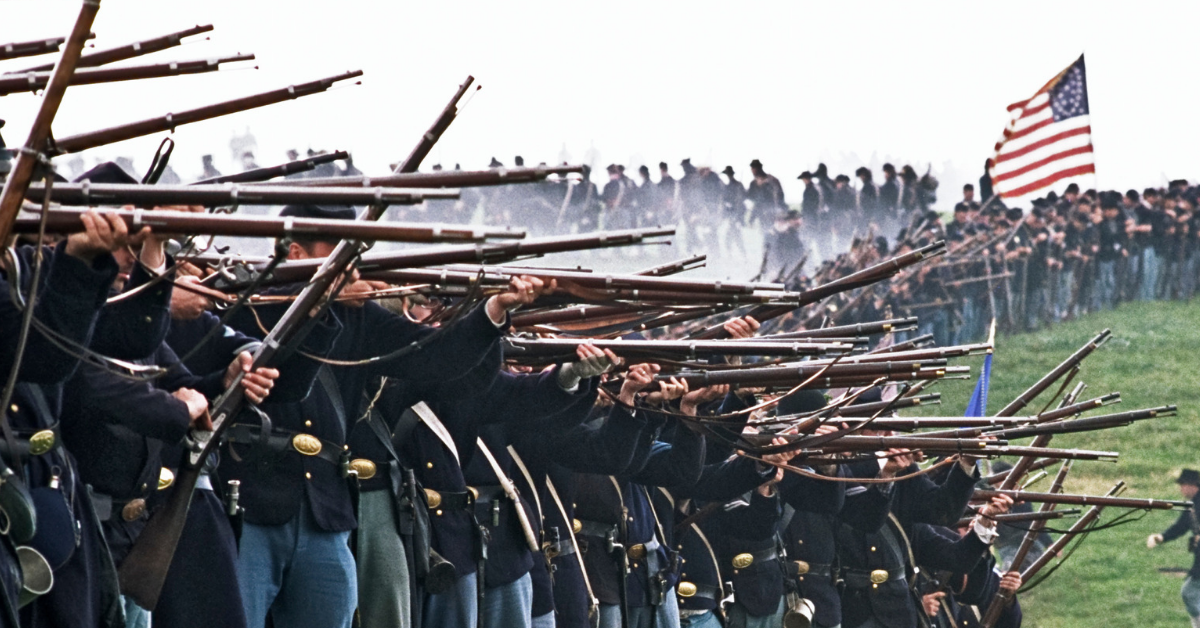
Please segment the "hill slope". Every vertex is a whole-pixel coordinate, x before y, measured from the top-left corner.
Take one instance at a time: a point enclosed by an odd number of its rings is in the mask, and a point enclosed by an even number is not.
[[[1105,327],[1113,331],[1113,339],[1085,360],[1079,380],[1089,384],[1084,399],[1115,391],[1122,393],[1122,403],[1111,407],[1119,411],[1173,403],[1179,405],[1180,415],[1102,432],[1055,437],[1055,446],[1121,451],[1120,463],[1076,462],[1066,491],[1102,494],[1119,478],[1129,483],[1125,496],[1179,499],[1173,480],[1182,467],[1200,468],[1200,315],[1200,302],[1131,304],[1038,332],[997,338],[988,411],[997,411]],[[1143,543],[1147,535],[1165,529],[1177,514],[1156,511],[1137,522],[1093,534],[1068,562],[1043,585],[1022,598],[1026,626],[1042,628],[1091,628],[1102,617],[1105,625],[1186,626],[1188,621],[1179,594],[1182,578],[1158,573],[1160,567],[1188,567],[1192,563],[1183,540],[1148,551]],[[925,415],[962,415],[974,386],[973,382],[946,382],[933,388],[943,394],[943,404],[921,409]],[[970,364],[977,374],[982,356],[958,363]],[[1036,411],[1047,403],[1045,397],[1027,410]],[[1117,512],[1108,512],[1101,519],[1109,522]],[[1030,490],[1045,490],[1046,480]]]

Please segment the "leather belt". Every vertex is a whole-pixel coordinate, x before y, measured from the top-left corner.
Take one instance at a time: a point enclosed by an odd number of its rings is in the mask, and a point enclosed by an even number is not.
[[[552,560],[558,558],[571,555],[575,553],[576,549],[575,545],[569,537],[552,544],[546,544],[543,548],[543,553],[547,558]]]
[[[775,546],[770,548],[761,550],[754,552],[744,552],[736,554],[731,560],[731,564],[734,569],[744,569],[749,567],[754,564],[773,561],[779,559],[779,551]]]
[[[793,560],[785,562],[785,567],[788,575],[792,577],[812,576],[816,577],[831,578],[832,574],[832,566],[828,564],[812,564],[805,561],[797,560]]]
[[[310,434],[274,428],[264,437],[260,426],[247,424],[235,424],[229,428],[229,442],[234,443],[252,445],[264,445],[270,450],[277,452],[290,450],[301,455],[318,458],[340,466],[345,448],[341,445],[324,440]]]
[[[474,503],[473,492],[461,492],[441,491],[425,488],[426,503],[429,509],[445,511],[464,510],[469,510]]]
[[[476,503],[486,503],[503,499],[507,499],[507,495],[504,491],[503,487],[498,485],[488,485],[486,486],[475,486],[469,487],[469,491],[474,494]]]
[[[628,546],[627,553],[630,559],[637,561],[644,560],[650,553],[658,550],[660,545],[657,539],[652,539],[645,543]]]
[[[847,587],[857,589],[867,588],[895,580],[904,580],[906,576],[906,570],[902,567],[887,570],[883,569],[868,570],[858,569],[843,569],[843,578]]]
[[[717,586],[704,584],[694,583],[687,581],[681,581],[676,588],[677,596],[687,599],[690,598],[704,598],[719,601],[721,598],[721,591]]]
[[[604,539],[613,534],[619,538],[618,527],[616,524],[607,524],[593,521],[581,520],[577,520],[579,525],[575,532],[576,536],[583,536],[594,537]]]

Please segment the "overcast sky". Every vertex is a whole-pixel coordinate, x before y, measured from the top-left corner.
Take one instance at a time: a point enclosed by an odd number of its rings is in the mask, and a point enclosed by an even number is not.
[[[223,170],[234,170],[228,140],[249,127],[257,140],[260,166],[283,162],[287,148],[349,149],[362,170],[377,174],[408,152],[466,74],[475,75],[482,89],[432,154],[430,161],[481,169],[493,155],[509,165],[518,153],[529,163],[590,160],[596,165],[669,162],[678,177],[681,158],[734,168],[748,179],[748,161],[759,157],[798,201],[797,173],[822,161],[850,175],[857,164],[911,163],[921,171],[929,164],[942,181],[941,206],[955,201],[962,182],[975,180],[1006,122],[1005,105],[1028,96],[1085,52],[1099,186],[1125,189],[1163,184],[1167,178],[1200,179],[1195,75],[1200,2],[727,2],[456,2],[104,0],[94,28],[97,50],[210,22],[217,27],[210,39],[123,64],[204,58],[236,52],[256,53],[258,69],[70,89],[53,128],[60,137],[362,68],[362,84],[178,129],[174,167],[185,179],[198,175],[201,154],[212,153]],[[80,5],[66,0],[0,0],[0,43],[66,35]],[[10,121],[2,133],[10,146],[22,142],[39,100],[30,94],[0,98],[0,117]],[[144,170],[161,135],[88,151],[87,161],[129,155]],[[0,62],[2,72],[52,60],[49,56]]]

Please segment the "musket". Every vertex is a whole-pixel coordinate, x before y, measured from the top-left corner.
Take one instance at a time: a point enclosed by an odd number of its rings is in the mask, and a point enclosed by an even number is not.
[[[1008,513],[993,515],[991,519],[1002,524],[1009,524],[1039,521],[1046,521],[1064,518],[1070,516],[1078,515],[1082,511],[1079,509],[1065,509],[1040,512],[1016,513]],[[955,527],[962,527],[970,524],[974,521],[974,517],[966,517],[959,520]]]
[[[936,405],[941,403],[941,393],[932,393],[902,398],[898,400],[874,402],[847,405],[842,407],[836,412],[835,416],[848,418],[869,417],[886,408],[890,408],[898,410],[923,405]]]
[[[1008,272],[1005,273],[997,274],[951,281],[942,281],[941,283],[945,286],[959,286],[977,282],[988,281],[1007,278],[1013,276],[1014,273]]]
[[[687,382],[690,389],[724,384],[748,386],[773,385],[790,383],[797,384],[819,374],[823,375],[821,382],[851,378],[870,382],[881,376],[896,380],[917,378],[916,376],[936,376],[936,372],[958,373],[970,367],[945,367],[943,361],[927,361],[923,362],[895,362],[859,364],[812,365],[809,361],[790,366],[771,366],[751,369],[719,370],[662,374],[656,376],[656,381],[667,381],[674,379]],[[834,386],[812,386],[814,387],[829,388]]]
[[[982,482],[991,485],[995,485],[1001,482],[1011,474],[1011,469],[999,472],[983,477]],[[1036,471],[1057,464],[1058,461],[1054,459],[1041,459],[1029,465],[1028,471]]]
[[[945,242],[941,241],[893,258],[809,290],[803,291],[794,304],[782,305],[766,305],[753,308],[746,314],[761,322],[773,319],[832,295],[869,285],[885,279],[944,250]],[[691,338],[706,340],[728,338],[728,334],[721,325],[715,325],[690,335]]]
[[[377,176],[321,177],[304,179],[296,181],[296,185],[308,187],[398,187],[404,188],[476,187],[515,184],[541,181],[552,175],[563,175],[582,172],[582,165],[564,165],[562,166],[540,166],[505,169],[499,168],[475,171],[463,171],[447,170],[424,173],[408,173]]]
[[[1098,505],[1132,509],[1185,510],[1192,506],[1191,502],[1183,501],[1111,497],[1055,493],[1045,493],[1008,490],[976,489],[972,496],[973,500],[989,499],[998,495],[1008,495],[1015,501],[1063,504],[1082,506]]]
[[[81,56],[76,67],[95,67],[167,49],[181,44],[181,39],[214,30],[212,25],[198,25],[178,32],[113,48],[98,51]],[[24,72],[31,72],[42,71],[52,69],[48,64],[25,69]]]
[[[691,270],[705,266],[707,255],[700,254],[644,269],[633,274],[638,275],[658,277],[672,275]]]
[[[765,340],[809,338],[819,338],[829,336],[863,336],[911,330],[916,328],[918,318],[912,318],[893,319],[848,325],[818,328],[799,331],[757,336],[753,340]]]
[[[924,345],[930,344],[933,340],[933,334],[924,334],[908,340],[898,343],[873,349],[867,353],[875,355],[900,352],[919,349]]]
[[[188,110],[99,130],[56,139],[55,144],[57,154],[73,153],[163,131],[172,131],[179,126],[265,106],[323,92],[339,81],[348,80],[362,75],[362,71],[351,71],[339,75]]]
[[[349,205],[403,205],[416,204],[429,199],[451,199],[459,197],[459,191],[450,189],[336,188],[309,189],[280,184],[272,186],[249,186],[231,183],[208,185],[173,185],[99,184],[86,182],[80,183],[58,183],[51,186],[50,196],[53,202],[67,206],[131,206],[149,208],[172,205],[217,207],[222,206],[310,204]],[[39,183],[29,185],[27,196],[31,200],[45,195],[44,186]]]
[[[1176,412],[1176,406],[1168,405],[1161,407],[1090,417],[989,431],[985,434],[999,438],[1015,439],[1046,434],[1060,434],[1099,430],[1129,425],[1135,422],[1156,418],[1174,416]]]
[[[1012,568],[1019,570],[1024,563],[1028,554],[1032,549],[1039,535],[1046,525],[1045,519],[1034,521],[1024,536],[1011,562]],[[1060,494],[1066,477],[1070,470],[1073,461],[1067,460],[1060,468],[1048,492],[1050,494]],[[1038,512],[1043,513],[1053,512],[1057,504],[1050,502],[1042,502]]]
[[[204,179],[194,182],[193,185],[200,185],[226,183],[239,183],[260,182],[287,175],[314,170],[319,165],[349,158],[349,153],[342,151],[335,151],[285,163],[274,166],[258,168],[238,173]],[[293,185],[295,181],[289,181],[289,185]]]
[[[324,239],[355,239],[373,241],[428,243],[484,241],[491,238],[522,238],[526,233],[505,228],[480,228],[424,223],[373,222],[330,219],[313,219],[293,217],[276,218],[183,212],[166,210],[148,211],[138,209],[114,211],[124,221],[132,234],[150,226],[156,233],[170,233],[243,237],[289,238],[320,235]],[[46,233],[68,234],[85,230],[81,218],[84,212],[79,210],[50,210],[46,222]],[[14,227],[14,233],[37,233],[42,219],[36,215],[18,219]]]
[[[998,412],[996,416],[1010,416],[1020,410],[1069,371],[1074,368],[1111,336],[1111,330],[1105,329],[1061,363],[1050,372]]]
[[[525,256],[633,245],[655,242],[647,239],[675,234],[673,228],[649,228],[602,232],[575,236],[558,236],[528,239],[521,242],[450,246],[408,251],[365,253],[357,266],[364,275],[369,273],[376,277],[378,271],[459,263],[501,263]],[[284,283],[307,280],[324,260],[319,258],[283,262],[274,269],[273,276],[267,283]],[[401,189],[390,193],[403,193]],[[524,274],[537,275],[531,271]]]
[[[0,192],[0,244],[7,245],[8,239],[33,175],[35,165],[45,158],[53,121],[75,69],[85,42],[91,34],[91,28],[99,7],[99,0],[88,0],[83,3],[78,17],[55,66],[50,80],[43,92],[41,102],[24,145],[16,153],[16,158]]]
[[[1087,528],[1099,517],[1103,506],[1098,505],[1091,508],[1071,526],[1068,531],[1062,535],[1027,569],[1021,572],[1022,582],[1042,568],[1052,557],[1057,555],[1075,535]],[[993,628],[1007,606],[1011,603],[1014,594],[1000,589],[994,596],[980,620],[979,626],[986,628]],[[1124,482],[1120,481],[1106,494],[1111,497],[1124,489]],[[1020,563],[1014,563],[1014,569],[1020,569]]]
[[[736,295],[751,295],[759,291],[773,291],[793,299],[797,293],[783,292],[784,286],[780,284],[762,283],[747,283],[651,276],[636,274],[629,275],[526,267],[487,266],[456,264],[447,266],[446,270],[474,275],[490,273],[503,276],[530,275],[556,279],[562,284],[568,282],[591,290],[651,290]]]
[[[568,358],[575,355],[577,347],[584,343],[600,349],[609,349],[624,357],[652,358],[660,356],[678,360],[683,359],[691,360],[716,356],[797,356],[844,352],[851,350],[853,345],[826,343],[758,343],[731,341],[648,340],[542,339],[528,339],[514,337],[505,339],[504,356],[510,359],[545,359]]]
[[[222,63],[255,60],[254,54],[235,55],[202,60],[182,61],[158,64],[112,68],[86,69],[77,70],[68,84],[73,86],[110,83],[125,81],[204,73],[217,71]],[[50,79],[50,71],[38,71],[25,73],[0,75],[0,96],[23,92],[32,92],[43,88]]]
[[[135,600],[143,609],[154,610],[184,526],[194,489],[209,456],[220,444],[222,435],[232,420],[243,408],[245,401],[241,385],[243,374],[239,373],[223,394],[213,403],[211,411],[213,430],[209,432],[191,430],[186,441],[185,453],[176,476],[175,490],[151,517],[119,569],[121,592]],[[254,353],[250,371],[271,364],[277,354],[295,342],[299,342],[310,327],[308,320],[322,314],[328,306],[325,294],[344,274],[361,252],[364,244],[353,240],[342,240],[326,259]],[[424,155],[456,116],[458,103],[474,79],[468,77],[432,127],[421,139],[417,149],[399,166],[402,171],[415,171]],[[384,206],[372,206],[365,220],[378,220],[386,210]]]
[[[56,37],[40,40],[7,43],[0,46],[0,60],[4,60],[59,52],[59,48],[67,39],[63,37]],[[87,39],[95,39],[95,33],[88,33]],[[53,65],[47,65],[45,69],[51,69]]]

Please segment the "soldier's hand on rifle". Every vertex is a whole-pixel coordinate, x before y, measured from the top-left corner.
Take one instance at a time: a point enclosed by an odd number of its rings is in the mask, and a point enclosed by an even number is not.
[[[557,287],[557,282],[553,279],[548,283],[537,277],[526,275],[512,277],[507,290],[490,298],[486,305],[488,317],[496,324],[501,324],[504,320],[505,312],[511,312],[524,305],[528,305],[543,295],[552,294]]]
[[[199,318],[205,310],[209,308],[211,304],[207,296],[177,286],[171,293],[170,311],[172,320],[186,321]],[[184,275],[176,279],[176,285],[185,284],[195,285],[200,283],[200,279],[192,275]]]
[[[907,449],[899,449],[893,448],[887,450],[888,457],[880,472],[880,477],[887,479],[894,478],[902,471],[912,465],[914,460],[913,453]]]
[[[753,337],[761,325],[759,322],[752,317],[747,316],[731,319],[723,324],[723,328],[734,339],[747,339]]]
[[[629,367],[618,396],[618,401],[627,406],[634,406],[636,394],[653,383],[655,374],[662,368],[656,364],[636,364]]]
[[[669,381],[659,381],[659,391],[653,392],[647,395],[647,402],[654,404],[661,404],[684,396],[688,391],[688,385],[686,380],[680,380],[672,376]]]
[[[385,290],[391,287],[388,283],[383,281],[359,279],[343,288],[339,296],[344,297],[342,302],[351,307],[362,307],[367,302],[368,298],[353,298],[357,295],[363,295],[370,294],[376,291]]]
[[[131,238],[125,223],[115,212],[110,211],[100,212],[94,209],[90,209],[80,216],[86,231],[68,236],[65,249],[66,253],[90,263],[96,256],[126,247]],[[147,226],[132,237],[142,237],[150,231]]]
[[[610,370],[614,366],[620,363],[620,359],[609,349],[600,349],[589,343],[582,343],[576,347],[577,361],[564,364],[559,370],[557,378],[559,385],[565,390],[572,390],[583,380],[598,376]]]
[[[190,420],[190,428],[209,431],[213,428],[209,411],[208,399],[202,394],[195,390],[187,388],[181,388],[171,393],[172,396],[185,404],[187,408]]]
[[[1018,590],[1022,584],[1021,574],[1016,571],[1011,571],[1003,574],[999,587],[1000,590],[1009,593],[1010,595]]]
[[[250,371],[253,359],[250,353],[242,351],[227,368],[223,383],[226,388],[231,385],[239,372],[246,373],[240,383],[248,400],[255,404],[261,403],[269,394],[274,382],[279,376],[278,369],[263,367]]]
[[[730,388],[730,384],[722,384],[706,387],[684,394],[681,401],[681,412],[692,416],[696,415],[700,404],[724,397],[729,393]],[[685,389],[686,391],[686,380],[684,380]]]
[[[1146,541],[1146,546],[1150,549],[1154,549],[1157,545],[1162,543],[1164,539],[1161,534],[1150,534]]]
[[[946,593],[943,591],[937,591],[932,593],[922,596],[922,604],[925,614],[930,617],[936,616],[940,609],[941,600],[945,597]]]
[[[979,512],[983,525],[994,528],[995,524],[994,516],[1009,512],[1013,503],[1011,496],[1001,494],[993,497],[981,508]]]

